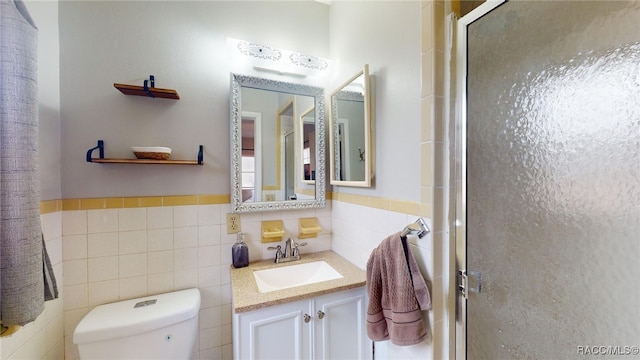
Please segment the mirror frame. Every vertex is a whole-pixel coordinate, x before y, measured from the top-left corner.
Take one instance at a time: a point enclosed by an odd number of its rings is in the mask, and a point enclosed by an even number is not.
[[[230,119],[231,153],[231,212],[247,213],[267,211],[294,210],[316,208],[324,208],[326,204],[325,161],[325,126],[324,121],[325,103],[324,88],[292,83],[231,73]],[[241,162],[242,152],[241,148],[242,138],[241,132],[242,108],[241,87],[249,87],[257,89],[287,93],[293,95],[297,95],[313,97],[316,110],[316,160],[316,167],[315,200],[290,200],[243,203],[241,192]]]
[[[373,176],[374,170],[373,166],[374,160],[373,123],[373,101],[372,87],[368,64],[365,64],[362,69],[332,92],[330,99],[331,104],[330,119],[330,137],[329,141],[330,149],[330,184],[338,186],[365,187],[372,187]],[[364,76],[364,126],[365,148],[364,152],[365,170],[365,179],[360,181],[344,181],[335,179],[336,173],[336,158],[340,159],[339,149],[335,144],[338,131],[338,121],[337,117],[338,111],[337,106],[336,95],[360,76]]]

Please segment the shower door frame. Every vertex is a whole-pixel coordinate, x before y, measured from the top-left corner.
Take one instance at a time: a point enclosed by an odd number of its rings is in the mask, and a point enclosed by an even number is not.
[[[467,130],[467,31],[468,26],[506,2],[508,0],[488,0],[458,20],[456,31],[456,46],[455,93],[456,99],[454,124],[455,152],[452,157],[455,165],[455,181],[456,185],[454,234],[455,248],[455,282],[454,287],[456,303],[455,310],[455,360],[467,359],[467,312],[467,300],[458,286],[463,283],[461,273],[465,273],[471,269],[467,269],[466,215],[466,204]]]

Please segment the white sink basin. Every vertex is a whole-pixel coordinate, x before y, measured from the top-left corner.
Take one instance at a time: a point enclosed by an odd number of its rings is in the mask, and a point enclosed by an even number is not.
[[[260,293],[264,293],[305,285],[326,281],[342,278],[343,276],[325,261],[316,261],[314,262],[304,263],[262,270],[254,271],[253,274],[257,284]]]

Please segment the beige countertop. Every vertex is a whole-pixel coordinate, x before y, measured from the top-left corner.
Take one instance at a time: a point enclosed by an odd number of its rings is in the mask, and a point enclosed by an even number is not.
[[[248,267],[236,269],[231,266],[231,279],[234,313],[246,312],[266,307],[295,301],[340,291],[361,287],[366,284],[366,273],[362,270],[337,254],[331,251],[301,254],[301,259],[293,262],[275,264],[273,260],[266,260],[250,263]],[[277,267],[281,267],[323,260],[333,267],[343,276],[342,278],[265,293],[260,293],[253,275],[253,271]]]

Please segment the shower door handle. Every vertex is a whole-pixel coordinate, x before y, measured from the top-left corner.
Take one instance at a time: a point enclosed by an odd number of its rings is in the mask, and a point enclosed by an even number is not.
[[[479,271],[468,271],[464,269],[460,269],[458,272],[459,280],[458,285],[458,289],[461,293],[464,298],[468,300],[469,292],[481,293],[482,287],[482,273]],[[469,286],[470,278],[475,279],[476,286]]]

